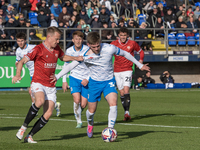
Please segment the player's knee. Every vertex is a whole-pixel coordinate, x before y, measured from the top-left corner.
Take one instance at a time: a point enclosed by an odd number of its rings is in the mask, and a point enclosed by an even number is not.
[[[40,107],[44,105],[44,100],[41,99],[37,99],[35,102],[36,107],[40,108]]]
[[[85,108],[87,104],[85,103],[81,103],[81,108]]]
[[[47,111],[44,115],[45,119],[48,120],[49,120],[50,116],[51,118],[52,112],[53,111]]]

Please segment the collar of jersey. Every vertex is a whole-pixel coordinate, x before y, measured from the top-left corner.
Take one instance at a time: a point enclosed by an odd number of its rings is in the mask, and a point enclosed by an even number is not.
[[[127,44],[129,40],[128,38],[126,42],[126,43],[123,44],[123,42],[122,44],[119,38],[118,42],[119,40],[119,44],[123,46]]]
[[[76,53],[75,45],[73,45],[73,48]],[[83,43],[82,46],[82,47],[80,51],[82,51],[83,47]]]

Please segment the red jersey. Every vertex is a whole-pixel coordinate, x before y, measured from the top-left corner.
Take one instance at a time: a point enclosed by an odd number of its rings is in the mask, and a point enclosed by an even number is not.
[[[25,57],[29,59],[30,60],[34,61],[34,72],[32,80],[32,82],[40,83],[41,84],[48,87],[55,87],[54,83],[50,83],[50,76],[55,73],[55,70],[57,65],[57,61],[60,57],[64,56],[64,52],[62,51],[58,45],[55,47],[53,51],[51,51],[43,44],[45,43],[41,43],[33,48],[33,50],[28,53]]]
[[[134,51],[136,51],[140,53],[140,60],[143,60],[144,56],[144,52],[143,51],[140,47],[135,41],[131,40],[127,40],[127,42],[123,44],[123,43],[120,42],[120,40],[116,40],[110,43],[110,44],[114,45],[123,50],[129,52],[133,57],[134,55]],[[133,63],[125,58],[126,57],[120,56],[115,55],[114,68],[114,72],[131,71],[132,71],[132,69]]]

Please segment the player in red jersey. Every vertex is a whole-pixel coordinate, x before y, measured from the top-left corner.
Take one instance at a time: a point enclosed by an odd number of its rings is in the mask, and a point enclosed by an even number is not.
[[[119,56],[115,56],[114,67],[114,72],[115,78],[120,94],[121,101],[124,109],[125,111],[124,117],[124,121],[131,120],[130,113],[129,114],[130,100],[130,96],[129,91],[132,81],[132,69],[133,63],[125,58],[126,57]],[[128,52],[133,56],[134,56],[134,51],[136,51],[140,53],[140,58],[139,62],[142,63],[143,63],[144,53],[142,49],[140,47],[135,41],[131,40],[128,39],[128,29],[124,27],[120,28],[118,33],[119,39],[112,42],[110,43],[118,47],[123,50],[127,51]]]
[[[21,72],[23,65],[29,61],[34,61],[34,73],[31,84],[32,93],[34,93],[35,101],[35,102],[30,108],[23,124],[16,134],[16,136],[20,141],[23,137],[24,133],[27,129],[28,125],[33,119],[36,115],[40,108],[43,106],[43,115],[37,121],[34,125],[32,129],[25,138],[23,142],[34,143],[38,143],[32,139],[32,136],[45,126],[44,125],[48,122],[48,121],[53,112],[56,101],[56,88],[54,84],[50,82],[50,76],[55,73],[58,58],[63,61],[69,61],[76,60],[81,61],[84,59],[81,57],[75,57],[64,55],[64,53],[57,44],[59,43],[59,40],[61,36],[61,32],[58,28],[54,27],[49,27],[47,30],[47,35],[46,40],[42,43],[36,46],[26,55],[22,58],[18,64],[17,69],[16,76],[13,77],[12,82],[14,83],[21,79]]]

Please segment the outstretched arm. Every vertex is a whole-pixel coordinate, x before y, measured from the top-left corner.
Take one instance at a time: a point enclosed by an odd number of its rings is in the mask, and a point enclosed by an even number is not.
[[[59,59],[62,61],[66,61],[65,62],[77,60],[75,61],[83,61],[83,56],[74,57],[74,56],[65,55]]]
[[[60,74],[58,74],[54,76],[55,75],[51,76],[50,80],[51,79],[52,79],[51,83],[54,82],[55,82],[60,78],[66,74],[70,71],[75,67],[80,64],[79,63],[78,61],[74,61],[68,65],[63,66],[63,69],[58,73]]]
[[[129,53],[123,50],[120,50],[119,54],[118,55],[122,56],[131,61],[138,66],[140,70],[143,70],[150,71],[150,69],[147,65],[149,64],[142,64],[138,61]]]
[[[21,80],[21,72],[23,65],[29,61],[27,57],[23,57],[19,62],[17,65],[17,69],[16,74],[12,79],[12,83],[14,83],[20,80]]]

